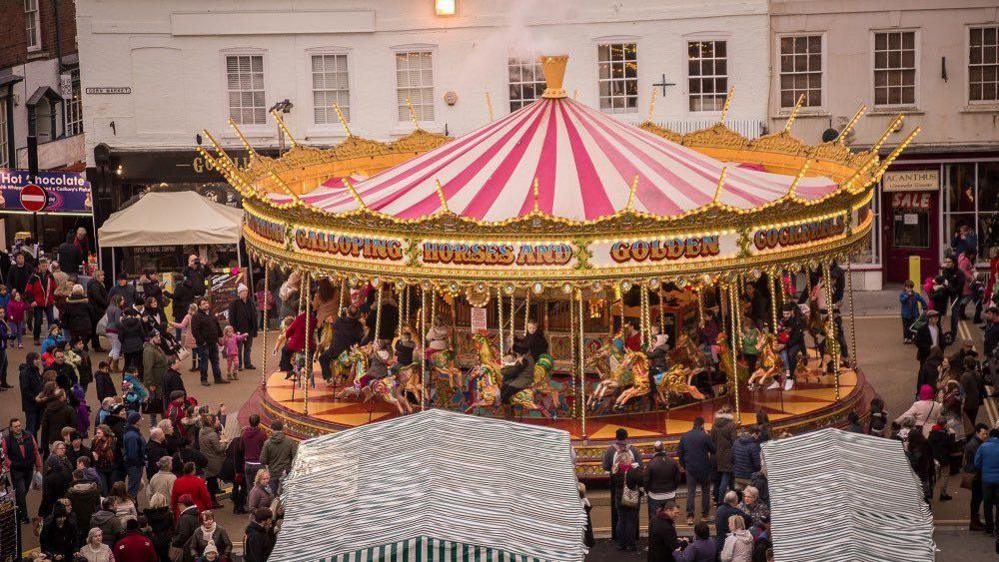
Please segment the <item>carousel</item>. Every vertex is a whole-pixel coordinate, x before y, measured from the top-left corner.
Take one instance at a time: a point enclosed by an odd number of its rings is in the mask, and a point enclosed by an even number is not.
[[[864,414],[873,393],[856,364],[850,255],[871,236],[873,184],[918,132],[913,129],[884,160],[877,155],[904,119],[899,115],[869,151],[852,152],[842,140],[866,110],[862,107],[835,141],[809,147],[791,133],[797,106],[783,130],[751,141],[724,126],[732,91],[716,126],[682,136],[648,122],[636,127],[577,102],[562,89],[567,56],[540,57],[548,87],[540,100],[455,140],[420,130],[389,144],[357,138],[341,116],[347,139],[326,151],[298,144],[277,113],[272,114],[293,147],[277,159],[258,155],[233,124],[251,159],[239,167],[208,131],[203,131],[215,151],[199,150],[244,197],[244,236],[249,253],[265,266],[265,291],[293,295],[284,306],[279,365],[267,364],[276,332],[264,333],[265,361],[256,403],[264,419],[282,419],[289,434],[302,439],[436,407],[566,429],[572,435],[580,477],[601,477],[600,457],[619,427],[644,451],[659,439],[671,445],[701,416],[709,428],[716,415],[732,416],[737,424],[752,424],[765,414],[777,435],[845,425],[849,412]],[[304,345],[288,348],[304,322]]]

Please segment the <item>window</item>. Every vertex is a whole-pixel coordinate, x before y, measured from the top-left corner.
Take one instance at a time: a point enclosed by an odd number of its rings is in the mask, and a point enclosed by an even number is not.
[[[637,110],[638,85],[637,72],[637,43],[614,43],[598,45],[598,59],[599,95],[600,109],[610,113],[629,113]]]
[[[432,51],[418,51],[416,52],[401,52],[396,54],[397,78],[397,93],[398,117],[399,121],[408,121],[410,116],[407,98],[411,105],[418,121],[434,121],[434,93],[432,59]]]
[[[999,25],[990,27],[976,27],[970,29],[969,54],[969,102],[994,102],[999,101]]]
[[[977,233],[979,248],[979,261],[988,261],[989,235],[993,224],[999,226],[999,197],[999,162],[982,161],[947,164],[944,165],[944,188],[946,192],[944,214],[944,244],[946,245],[960,226],[967,226]]]
[[[334,102],[338,104],[342,111],[345,120],[350,121],[349,108],[349,85],[347,59],[347,54],[325,54],[312,56],[313,97],[314,101],[314,123],[319,124],[339,123],[333,106]]]
[[[71,72],[72,80],[72,98],[66,101],[66,119],[65,130],[66,136],[72,136],[84,133],[83,132],[82,103],[81,97],[80,78],[79,69],[75,69]]]
[[[37,50],[41,49],[40,26],[38,0],[24,0],[25,22],[27,38],[27,47],[29,51]]]
[[[8,142],[7,119],[7,114],[6,99],[0,99],[0,168],[8,167]]]
[[[727,41],[690,41],[688,45],[688,71],[689,111],[722,111],[728,88],[727,75]]]
[[[263,78],[263,57],[259,55],[231,55],[226,57],[226,66],[229,112],[230,117],[238,124],[266,124],[265,98]]]
[[[915,31],[904,31],[902,32],[875,32],[874,67],[875,96],[874,100],[875,106],[890,105],[915,105],[916,64],[915,59]]]
[[[540,62],[534,59],[511,58],[508,61],[509,91],[510,112],[515,111],[527,105],[540,98],[546,87],[546,82],[544,78]]]
[[[814,35],[811,36],[784,36],[780,38],[780,108],[793,108],[801,95],[805,95],[803,107],[820,107],[822,103],[822,36]]]

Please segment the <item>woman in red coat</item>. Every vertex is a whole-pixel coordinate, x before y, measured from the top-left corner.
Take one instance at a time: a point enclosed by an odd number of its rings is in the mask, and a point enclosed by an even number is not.
[[[180,497],[186,494],[191,496],[199,511],[204,511],[212,509],[213,505],[213,499],[208,491],[205,480],[195,475],[196,469],[196,465],[192,462],[186,462],[183,468],[183,475],[175,480],[171,493],[170,503],[175,519],[179,517],[178,501]]]

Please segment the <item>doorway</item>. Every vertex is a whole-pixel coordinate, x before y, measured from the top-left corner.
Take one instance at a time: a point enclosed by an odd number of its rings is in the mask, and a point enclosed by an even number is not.
[[[918,256],[920,260],[920,281],[935,274],[939,267],[939,191],[934,191],[883,192],[885,267],[885,280],[890,283],[900,283],[909,278],[909,256]]]

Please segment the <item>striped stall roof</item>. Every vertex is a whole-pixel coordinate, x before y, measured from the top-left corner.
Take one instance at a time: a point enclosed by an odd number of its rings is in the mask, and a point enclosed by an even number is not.
[[[287,513],[269,562],[428,562],[432,561],[531,562],[581,562],[586,552],[581,537],[587,521],[578,496],[568,432],[435,409],[302,441],[292,469],[284,481],[281,498]]]
[[[538,182],[537,204],[540,212],[570,220],[596,220],[627,208],[632,182],[639,177],[631,208],[664,217],[675,216],[713,201],[723,169],[728,168],[718,202],[740,209],[758,208],[787,194],[795,177],[770,173],[723,162],[614,118],[569,98],[543,98],[462,137],[360,182],[351,182],[366,207],[402,219],[419,219],[442,209],[436,183],[440,182],[449,210],[459,215],[493,223],[529,214],[535,207],[534,180]],[[360,205],[342,180],[335,178],[302,197],[304,201],[332,214],[356,210]],[[794,192],[804,200],[816,200],[838,189],[829,177],[802,177]],[[289,195],[273,193],[268,195],[278,203],[289,202]]]
[[[923,499],[920,482],[911,469],[900,441],[828,428],[820,431],[764,443],[763,454],[770,487],[772,536],[775,559],[780,562],[885,562],[922,562],[934,559],[933,526],[932,516]]]

